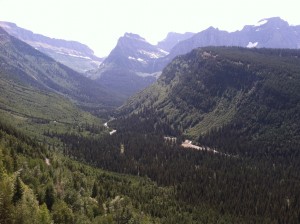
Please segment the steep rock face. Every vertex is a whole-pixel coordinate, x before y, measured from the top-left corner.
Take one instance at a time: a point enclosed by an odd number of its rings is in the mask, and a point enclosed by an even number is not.
[[[145,73],[151,73],[151,66],[156,59],[166,56],[168,53],[157,47],[150,44],[143,38],[136,34],[126,33],[123,37],[119,38],[118,42],[115,48],[111,52],[109,56],[104,60],[102,67],[109,66],[109,65],[116,66],[120,68],[128,69],[133,71]]]
[[[281,148],[287,140],[296,143],[300,136],[299,130],[300,98],[300,51],[283,49],[251,49],[232,47],[208,47],[196,49],[185,55],[176,57],[164,70],[157,83],[132,98],[121,109],[122,114],[133,114],[147,110],[152,111],[149,116],[159,117],[161,121],[170,125],[195,138],[207,134],[213,130],[224,130],[229,132],[236,131],[232,134],[237,138],[243,137],[245,142],[254,142],[263,145],[273,145],[272,141],[276,139]]]
[[[0,22],[0,26],[4,29],[11,35],[25,42],[33,47],[38,50],[46,54],[51,57],[57,61],[62,63],[75,70],[83,73],[89,70],[97,68],[103,60],[93,54],[95,53],[87,46],[78,42],[74,41],[69,41],[58,39],[51,38],[38,34],[36,34],[31,31],[18,27],[16,24],[7,22]]]
[[[115,48],[111,51],[110,55],[106,58],[97,71],[92,72],[89,74],[91,78],[96,80],[103,85],[115,91],[124,97],[124,99],[152,84],[156,79],[157,74],[153,72],[153,68],[157,60],[167,55],[168,53],[161,49],[149,43],[143,38],[136,34],[126,33],[123,37],[119,38],[118,42]]]
[[[157,47],[158,47],[168,52],[172,50],[171,49],[181,41],[191,38],[195,33],[189,32],[184,33],[184,34],[172,32],[170,32],[165,39],[159,42],[158,41]]]

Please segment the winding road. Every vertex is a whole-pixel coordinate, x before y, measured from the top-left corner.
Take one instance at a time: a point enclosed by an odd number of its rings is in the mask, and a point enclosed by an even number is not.
[[[108,129],[109,129],[108,122],[112,121],[114,119],[112,119],[110,120],[105,123],[104,122],[104,126]],[[112,135],[116,133],[117,131],[118,130],[114,130],[114,129],[108,133],[111,135]]]

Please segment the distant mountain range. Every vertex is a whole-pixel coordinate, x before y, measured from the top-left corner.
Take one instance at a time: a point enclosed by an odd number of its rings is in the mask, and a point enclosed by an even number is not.
[[[155,46],[145,41],[145,39],[135,34],[126,34],[120,38],[116,46],[97,71],[95,71],[91,76],[106,85],[110,86],[118,91],[121,90],[124,95],[129,96],[142,89],[154,82],[166,65],[168,65],[176,56],[188,53],[193,49],[200,47],[211,46],[238,46],[248,48],[291,48],[296,49],[300,48],[300,26],[291,26],[285,21],[278,17],[260,20],[256,25],[247,25],[240,31],[230,32],[224,31],[211,27],[196,34],[191,33],[179,34],[170,32],[166,38]]]
[[[296,26],[291,26],[285,21],[278,17],[272,17],[274,18],[263,19],[259,21],[256,25],[247,25],[240,31],[230,32],[224,31],[211,27],[203,31],[196,34],[192,37],[177,44],[170,52],[169,59],[173,58],[178,55],[187,53],[194,49],[199,47],[210,46],[238,46],[250,48],[256,47],[257,48],[291,48],[295,49],[300,48],[300,25]]]
[[[49,38],[18,27],[14,24],[5,22],[0,23],[3,28],[12,35],[26,42],[35,48],[45,53],[56,60],[78,71],[114,92],[121,99],[125,100],[130,96],[150,85],[155,82],[160,75],[162,71],[176,56],[188,53],[195,48],[209,46],[238,46],[248,48],[291,48],[296,49],[300,48],[300,26],[291,26],[285,21],[278,17],[274,17],[260,20],[256,25],[246,25],[241,31],[230,32],[224,31],[211,27],[196,34],[188,32],[183,34],[175,33],[169,33],[165,39],[156,45],[151,44],[137,34],[125,33],[123,37],[120,37],[115,47],[104,61],[94,55],[93,51],[86,46],[77,42],[60,40]]]
[[[0,26],[4,29],[11,35],[25,42],[40,51],[51,57],[55,60],[79,72],[83,73],[87,71],[92,69],[96,69],[103,60],[102,58],[95,56],[93,51],[87,46],[78,42],[74,41],[69,41],[58,39],[51,38],[38,34],[36,34],[31,31],[18,27],[16,24],[8,22],[0,22]]]

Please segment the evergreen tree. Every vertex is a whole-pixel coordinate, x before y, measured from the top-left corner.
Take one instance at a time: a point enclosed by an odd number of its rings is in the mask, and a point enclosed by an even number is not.
[[[94,182],[92,190],[92,195],[91,196],[92,198],[96,198],[98,194],[98,187],[96,183],[97,182]]]
[[[46,188],[45,197],[45,202],[46,204],[48,209],[51,210],[54,203],[55,202],[55,198],[53,185],[51,185]]]
[[[21,181],[19,177],[17,177],[15,183],[14,188],[14,192],[12,200],[13,200],[14,205],[16,205],[16,204],[20,199],[21,201],[21,199],[23,195],[23,189]]]

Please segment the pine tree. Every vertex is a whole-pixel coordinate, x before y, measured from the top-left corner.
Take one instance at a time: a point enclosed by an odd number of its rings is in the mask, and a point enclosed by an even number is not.
[[[45,202],[47,206],[48,209],[51,210],[53,205],[55,201],[54,189],[52,185],[51,185],[47,187],[45,194]]]
[[[91,197],[94,198],[96,198],[99,192],[98,193],[98,188],[96,182],[94,182],[93,189],[92,188],[92,193]]]
[[[23,189],[21,181],[19,177],[17,177],[16,180],[14,187],[14,192],[12,200],[13,200],[14,205],[16,205],[17,202],[22,198],[23,194]]]

